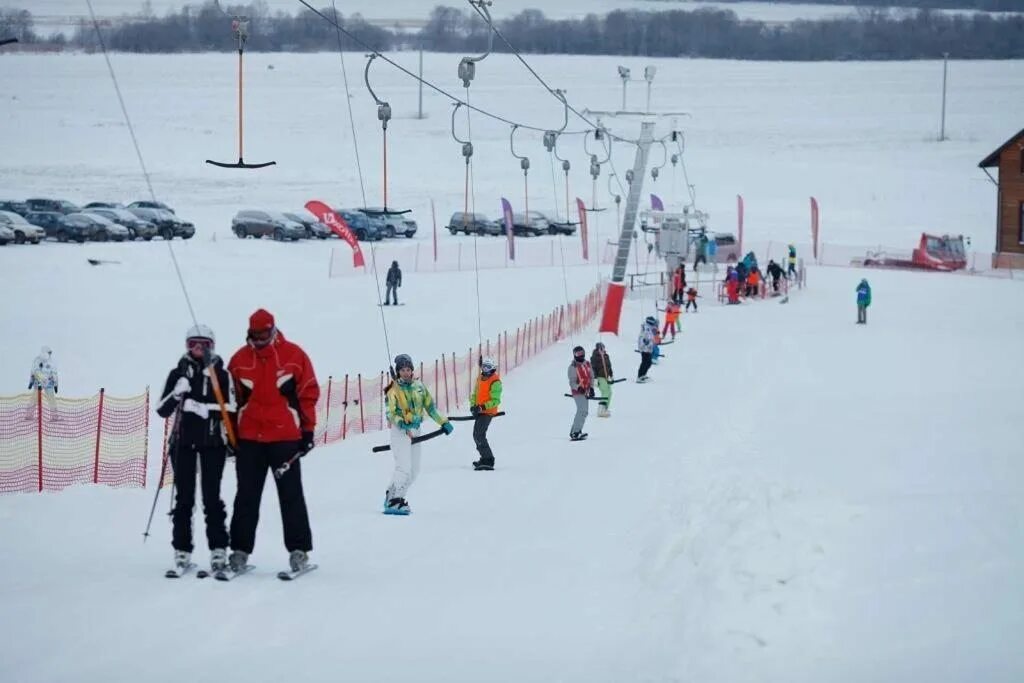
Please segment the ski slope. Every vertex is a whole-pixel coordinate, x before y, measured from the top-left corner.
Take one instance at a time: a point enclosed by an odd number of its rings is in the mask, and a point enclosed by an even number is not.
[[[567,441],[572,405],[563,395],[571,345],[599,339],[593,331],[554,347],[505,379],[505,416],[490,429],[498,470],[478,474],[469,426],[427,443],[409,519],[379,514],[392,461],[369,452],[384,436],[366,435],[315,450],[303,464],[318,570],[290,585],[272,577],[286,562],[275,495],[267,491],[253,561],[258,570],[230,584],[161,578],[172,557],[164,491],[150,542],[140,542],[154,491],[79,487],[54,494],[0,496],[0,679],[15,681],[201,680],[408,681],[1017,681],[1024,678],[1024,606],[1019,391],[1024,375],[1017,358],[1024,321],[1022,281],[811,266],[808,286],[782,307],[769,299],[725,308],[706,296],[646,385],[617,384],[610,419],[589,418],[585,443]],[[172,243],[200,319],[215,328],[224,355],[240,345],[251,309],[269,307],[285,334],[307,347],[319,375],[378,371],[388,357],[379,319],[387,317],[391,351],[426,360],[470,345],[585,293],[600,275],[593,267],[480,271],[480,321],[474,273],[406,274],[402,309],[380,310],[372,277],[327,279],[329,243],[278,244],[235,239],[226,224],[241,206],[296,207],[309,198],[360,204],[334,55],[275,55],[253,60],[247,156],[278,159],[275,170],[242,175],[207,168],[201,159],[232,155],[230,79],[219,56],[146,57],[113,56],[158,195],[198,225],[196,239]],[[923,229],[974,233],[976,248],[991,248],[995,196],[974,165],[1019,128],[1007,104],[1020,90],[1022,74],[1015,64],[975,63],[951,66],[950,142],[930,141],[938,90],[924,82],[936,64],[795,65],[665,61],[660,106],[686,108],[689,180],[721,229],[729,229],[736,193],[747,199],[748,239],[807,240],[806,196],[822,201],[823,233],[849,243],[910,240]],[[162,384],[190,322],[165,243],[0,247],[2,394],[21,392],[30,359],[48,343],[62,372],[61,394],[128,393]],[[76,201],[136,198],[144,189],[100,56],[3,57],[0,186],[13,197],[57,195]],[[448,109],[435,98],[424,121],[395,119],[393,194],[412,208],[427,241],[431,198],[442,221],[461,206],[462,161],[448,131]],[[504,128],[474,119],[477,206],[489,206],[522,186]],[[498,108],[511,91],[508,116],[547,122],[561,115],[509,62],[497,60],[473,103]],[[615,60],[550,58],[535,65],[563,76],[571,96],[596,107],[616,105]],[[634,333],[654,300],[628,299],[620,337],[604,335],[618,377],[635,375]],[[356,90],[357,120],[370,203],[379,192],[378,128],[364,91]],[[875,292],[867,327],[855,325],[854,286],[868,276]],[[409,115],[415,91],[382,70],[382,86]],[[574,141],[574,194],[589,195],[584,160]],[[428,67],[454,81],[454,57],[434,54]],[[684,183],[665,170],[663,195],[678,202]],[[558,197],[537,173],[537,205]],[[793,80],[807,86],[797,97],[778,88]],[[150,474],[159,468],[154,422]],[[93,269],[86,257],[121,261]],[[235,487],[226,473],[223,497],[230,502]],[[620,173],[632,157],[616,150]],[[598,66],[612,82],[592,82]],[[294,102],[317,102],[297,115]]]

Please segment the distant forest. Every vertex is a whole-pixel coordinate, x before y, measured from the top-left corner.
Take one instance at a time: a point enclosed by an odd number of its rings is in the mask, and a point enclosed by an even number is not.
[[[934,59],[946,53],[957,59],[1024,59],[1024,15],[948,14],[928,9],[912,10],[862,9],[850,17],[784,22],[766,22],[738,18],[733,11],[704,8],[691,11],[613,11],[604,16],[590,15],[580,19],[552,20],[536,9],[494,23],[510,43],[523,53],[540,53],[801,61]],[[200,6],[188,6],[162,17],[141,14],[102,29],[107,48],[117,51],[157,53],[234,50],[228,15],[209,1]],[[367,23],[358,15],[338,17],[338,22],[362,41],[378,51],[417,49],[445,52],[482,52],[487,48],[489,31],[485,23],[469,10],[437,6],[419,31],[393,30]],[[249,51],[337,51],[338,39],[333,25],[311,12],[271,12],[260,2],[228,7],[228,12],[249,16]],[[44,37],[36,34],[30,11],[0,9],[0,38],[18,37],[22,42],[90,50],[98,46],[93,26],[85,21],[68,37],[60,33]],[[960,4],[1001,5],[1005,0],[959,0]],[[901,0],[905,3],[953,4],[954,0]],[[362,50],[344,35],[340,41],[344,50]],[[495,52],[509,51],[499,39],[492,44]],[[330,7],[321,12],[334,17]]]
[[[850,7],[868,7],[883,8],[895,6],[907,8],[930,9],[959,9],[983,11],[1012,11],[1017,12],[1024,11],[1022,0],[803,0],[814,4]],[[662,3],[668,5],[679,4],[688,0],[647,0],[653,3]],[[753,0],[691,0],[694,2],[711,1],[718,3],[750,2]]]

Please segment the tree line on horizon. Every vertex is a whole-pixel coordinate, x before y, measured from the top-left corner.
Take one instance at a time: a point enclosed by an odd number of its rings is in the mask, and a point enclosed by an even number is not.
[[[863,9],[846,17],[775,22],[741,19],[731,10],[704,8],[691,11],[616,10],[602,16],[593,14],[577,19],[548,19],[540,10],[528,10],[494,23],[511,44],[523,53],[646,56],[790,61],[935,59],[946,53],[957,59],[1018,59],[1024,57],[1024,14],[994,15],[984,13],[952,14],[930,10]],[[231,35],[230,16],[211,1],[198,6],[189,5],[161,17],[143,13],[101,29],[108,50],[153,53],[228,51],[238,48]],[[475,12],[438,5],[419,31],[390,29],[367,22],[358,14],[346,17],[327,8],[321,11],[378,52],[420,48],[440,52],[482,52],[487,48],[490,29]],[[338,50],[338,35],[332,24],[311,12],[269,12],[264,3],[229,6],[226,11],[250,17],[248,49],[254,51],[311,52]],[[44,38],[35,32],[32,14],[27,10],[0,9],[0,38],[15,37],[22,42],[90,50],[99,47],[92,23],[83,20],[70,37],[58,33]],[[342,34],[341,45],[346,51],[363,49]],[[509,51],[500,40],[493,40],[494,52]],[[953,0],[918,0],[938,3]]]

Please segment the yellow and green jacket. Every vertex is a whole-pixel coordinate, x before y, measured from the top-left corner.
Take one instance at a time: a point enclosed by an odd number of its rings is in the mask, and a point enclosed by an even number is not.
[[[420,380],[414,380],[407,385],[399,380],[394,380],[386,393],[386,415],[389,422],[403,430],[412,429],[418,429],[421,425],[424,414],[429,415],[438,425],[442,425],[449,420],[437,410],[433,398]]]

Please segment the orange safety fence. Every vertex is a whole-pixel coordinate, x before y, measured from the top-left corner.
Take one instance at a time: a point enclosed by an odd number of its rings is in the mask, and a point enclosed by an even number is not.
[[[75,484],[92,483],[120,487],[144,487],[146,479],[149,415],[148,387],[145,393],[134,397],[120,398],[107,395],[103,389],[95,396],[83,399],[60,397],[42,390],[0,398],[0,493],[60,490]]]

